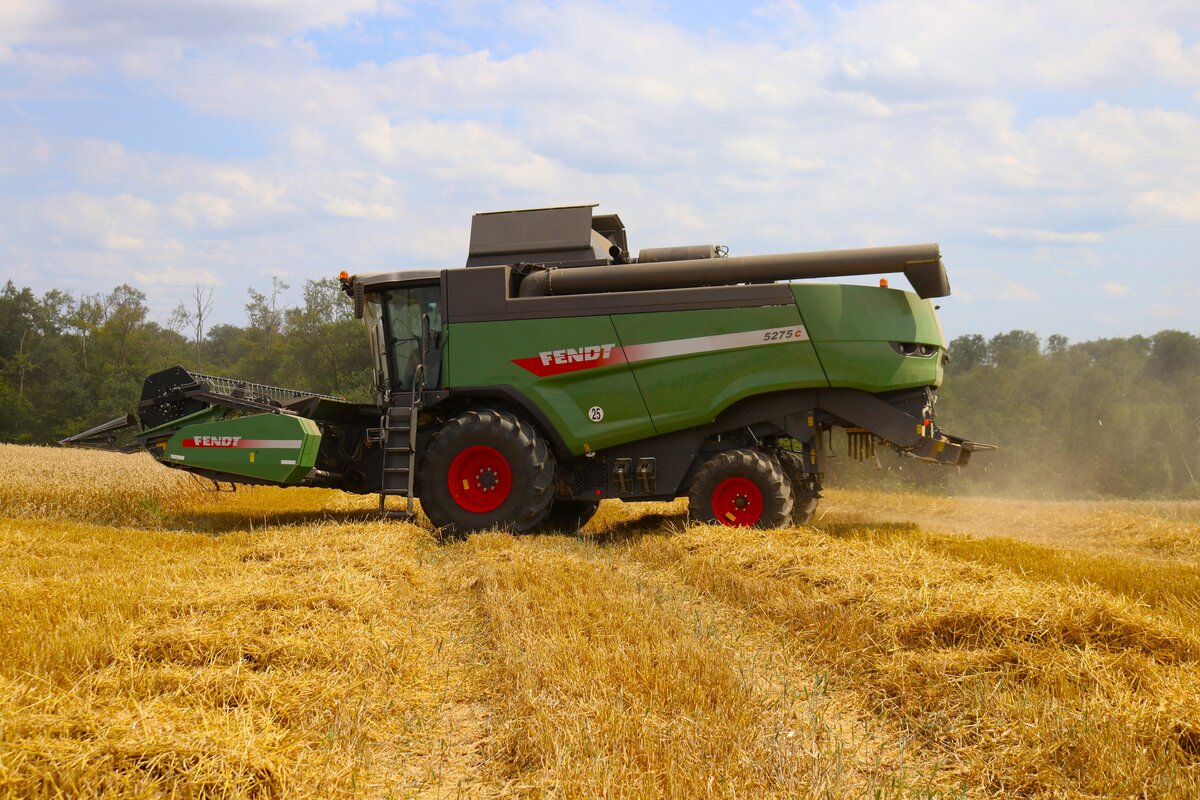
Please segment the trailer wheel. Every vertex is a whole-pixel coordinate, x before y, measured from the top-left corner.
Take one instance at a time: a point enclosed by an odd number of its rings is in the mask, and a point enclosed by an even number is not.
[[[768,528],[790,523],[794,502],[792,483],[777,460],[766,453],[755,450],[740,449],[720,453],[705,463],[696,474],[689,491],[689,516],[693,521],[722,524],[731,527],[751,527]]]
[[[446,534],[461,535],[498,526],[519,533],[533,530],[546,516],[554,496],[555,461],[544,440],[530,424],[509,413],[492,409],[480,409],[466,412],[445,423],[426,448],[417,477],[421,506],[432,523]]]
[[[792,525],[806,525],[812,520],[819,503],[820,495],[815,483],[815,479],[805,472],[801,456],[791,451],[780,450],[776,453],[782,467],[792,483],[794,499],[792,518]]]
[[[545,518],[536,528],[537,532],[559,531],[566,533],[574,533],[584,526],[595,514],[599,507],[599,501],[556,500]]]

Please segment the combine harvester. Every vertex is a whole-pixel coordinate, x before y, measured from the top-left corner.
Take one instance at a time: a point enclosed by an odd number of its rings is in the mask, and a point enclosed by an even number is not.
[[[517,532],[577,528],[593,515],[601,499],[659,502],[687,494],[691,519],[733,526],[770,527],[808,522],[816,509],[831,427],[846,427],[852,456],[868,458],[879,443],[923,461],[964,466],[974,450],[991,448],[944,433],[934,422],[935,389],[942,383],[946,344],[930,299],[950,294],[937,244],[730,258],[716,245],[644,249],[631,259],[623,225],[617,215],[593,215],[592,205],[474,215],[467,267],[340,276],[366,326],[375,367],[375,404],[169,369],[147,377],[137,411],[63,441],[72,444],[117,447],[117,430],[140,427],[126,451],[146,450],[165,465],[229,483],[324,487],[380,495],[380,511],[389,516],[411,515],[413,497],[438,529],[460,534],[498,526]],[[903,272],[916,293],[889,288],[787,280]],[[405,497],[402,508],[390,510],[388,496]]]

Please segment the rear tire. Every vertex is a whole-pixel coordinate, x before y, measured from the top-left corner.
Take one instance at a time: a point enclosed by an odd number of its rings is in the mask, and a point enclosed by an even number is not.
[[[599,501],[556,500],[551,507],[549,513],[536,527],[535,532],[547,532],[556,531],[564,533],[575,533],[587,523],[595,514],[599,507]]]
[[[460,535],[496,527],[519,533],[534,530],[546,516],[554,496],[555,461],[544,440],[529,423],[507,412],[489,409],[467,411],[444,424],[426,448],[417,476],[418,494],[422,508],[433,524],[445,534]]]
[[[790,524],[794,503],[792,484],[777,459],[758,450],[740,449],[720,453],[705,463],[696,474],[689,491],[689,515],[692,521],[736,527],[770,528]]]
[[[792,518],[792,525],[805,525],[811,522],[819,505],[820,494],[814,485],[815,477],[805,472],[802,458],[799,454],[789,451],[781,450],[776,452],[780,463],[792,484],[794,499]]]

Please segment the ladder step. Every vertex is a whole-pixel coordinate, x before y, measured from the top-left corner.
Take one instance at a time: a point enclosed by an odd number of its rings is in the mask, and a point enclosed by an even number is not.
[[[383,460],[380,491],[380,513],[383,518],[410,520],[414,517],[413,496],[415,492],[414,475],[416,455],[413,440],[418,413],[416,397],[411,405],[393,407],[386,410],[381,421],[380,436],[383,452]],[[405,497],[404,509],[387,509],[384,500],[389,497]]]

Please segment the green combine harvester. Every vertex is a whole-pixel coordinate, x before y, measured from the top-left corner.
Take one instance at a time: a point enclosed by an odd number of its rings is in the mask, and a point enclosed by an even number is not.
[[[691,519],[733,526],[769,527],[808,522],[817,507],[831,428],[846,428],[851,455],[868,459],[878,443],[918,459],[945,465],[965,465],[973,451],[991,448],[943,432],[934,421],[935,390],[942,382],[946,345],[931,300],[950,293],[937,244],[731,258],[717,245],[643,249],[632,259],[620,217],[577,206],[475,214],[466,268],[340,276],[366,328],[374,360],[376,403],[355,403],[330,396],[169,369],[146,378],[137,416],[125,415],[63,442],[118,448],[118,430],[139,428],[126,450],[147,450],[164,465],[234,484],[312,486],[379,494],[381,514],[408,517],[415,497],[435,527],[457,535],[499,526],[516,532],[576,529],[593,516],[601,499],[660,501],[688,495]],[[880,287],[788,281],[902,272],[916,292]]]

